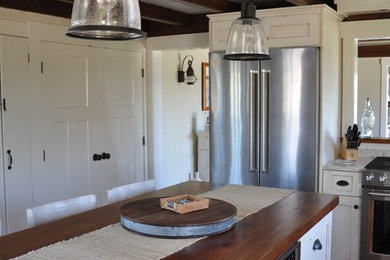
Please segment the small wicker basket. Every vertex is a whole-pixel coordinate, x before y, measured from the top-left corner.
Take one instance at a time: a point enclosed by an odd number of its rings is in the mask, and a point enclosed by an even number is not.
[[[189,213],[195,211],[206,209],[209,207],[209,199],[196,196],[188,194],[183,194],[185,195],[180,195],[172,197],[162,198],[160,200],[160,204],[161,208],[173,211],[180,214],[184,214]]]

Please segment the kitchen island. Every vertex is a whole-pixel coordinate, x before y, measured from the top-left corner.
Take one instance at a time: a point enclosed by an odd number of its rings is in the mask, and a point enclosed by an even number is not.
[[[167,259],[182,259],[186,257],[193,259],[275,259],[288,249],[323,218],[337,206],[338,202],[337,196],[303,192],[295,192],[267,207],[246,217],[237,223],[233,229],[222,234],[202,239],[191,245],[167,257]],[[0,259],[8,259],[51,244],[60,241],[68,239],[96,230],[119,221],[118,210],[120,206],[129,201],[141,198],[142,196],[101,207],[97,209],[22,231],[5,236],[0,238]],[[222,186],[203,182],[187,182],[143,195],[142,198],[170,196],[187,193],[199,194]]]

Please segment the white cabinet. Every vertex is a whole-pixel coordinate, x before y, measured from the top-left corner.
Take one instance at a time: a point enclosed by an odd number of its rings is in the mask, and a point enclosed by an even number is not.
[[[34,176],[34,201],[36,205],[42,205],[53,201],[66,199],[92,193],[97,194],[99,205],[107,203],[106,191],[114,187],[144,180],[143,165],[143,146],[142,141],[143,131],[142,108],[142,53],[114,50],[109,50],[55,43],[43,42],[41,47],[42,51],[42,88],[43,148],[45,155],[42,170]],[[100,156],[104,153],[109,154],[109,158],[94,159],[94,155]]]
[[[332,243],[331,239],[333,235],[332,232],[332,211],[313,227],[303,236],[299,240],[301,244],[301,260],[314,260],[312,259],[320,260],[326,260],[337,259],[335,258],[331,258],[331,247]]]
[[[333,229],[332,255],[332,259],[349,260],[354,260],[359,259],[360,230],[361,206],[361,199],[358,197],[340,196],[339,199],[340,200],[339,205],[335,208],[334,212]]]
[[[358,172],[352,171],[345,171],[327,170],[323,170],[323,189],[324,193],[331,194],[339,195],[352,196],[361,197],[362,193],[361,182],[361,176]]]
[[[1,110],[3,151],[2,149],[4,176],[4,186],[1,182],[0,192],[4,188],[4,193],[3,207],[0,217],[2,220],[3,233],[7,230],[14,232],[27,227],[26,222],[26,208],[31,207],[32,203],[31,149],[30,144],[30,111],[29,88],[28,81],[29,77],[28,54],[28,40],[25,38],[6,36],[0,36],[1,74],[1,84],[2,108]]]
[[[209,134],[208,130],[203,132],[198,132],[198,170],[200,177],[201,181],[210,181],[210,167],[209,148],[210,142],[209,138]]]
[[[3,158],[0,162],[0,218],[3,235],[27,228],[26,209],[47,203],[91,193],[97,194],[99,206],[107,203],[106,190],[117,186],[145,180],[144,139],[144,96],[142,72],[144,52],[142,47],[128,47],[129,43],[120,43],[93,41],[89,42],[67,38],[63,35],[67,27],[27,22],[23,19],[17,26],[9,26],[10,22],[0,20],[1,124],[0,153]],[[110,159],[93,160],[93,154],[101,155],[109,152]],[[17,36],[2,36],[9,33],[7,28],[19,28]]]
[[[298,7],[271,9],[256,10],[256,16],[262,19],[264,29],[268,39],[268,44],[270,48],[283,47],[306,46],[321,46],[322,36],[321,36],[323,23],[326,23],[326,19],[339,19],[333,10],[328,7],[322,6],[308,6],[306,7]],[[239,13],[227,13],[225,14],[209,15],[210,21],[209,25],[210,35],[210,51],[222,51],[226,49],[227,40],[229,31],[232,21],[239,17]],[[332,18],[323,13],[332,14]]]
[[[354,171],[328,170],[323,170],[323,193],[334,194],[339,195],[339,204],[335,209],[333,214],[332,241],[332,259],[349,260],[359,259],[360,230],[361,200],[362,189],[361,186],[361,176],[360,172]]]

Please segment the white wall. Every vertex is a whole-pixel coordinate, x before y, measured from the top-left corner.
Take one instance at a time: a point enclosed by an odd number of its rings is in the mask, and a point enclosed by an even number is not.
[[[164,185],[168,186],[174,184],[188,180],[189,173],[193,173],[196,169],[196,156],[197,142],[196,131],[204,129],[205,118],[201,110],[201,62],[208,62],[208,49],[195,49],[182,51],[176,50],[162,51],[162,89],[163,121],[163,135]],[[179,53],[182,59],[187,55],[191,55],[194,57],[193,68],[198,80],[194,85],[188,85],[185,83],[178,83],[177,79],[179,59]],[[184,70],[186,70],[187,66],[185,61]]]
[[[147,73],[147,115],[148,133],[147,137],[148,163],[149,176],[154,176],[156,183],[156,188],[162,188],[183,181],[188,180],[188,173],[195,171],[195,151],[194,140],[190,137],[193,134],[192,123],[193,114],[197,114],[200,119],[202,115],[201,109],[200,68],[201,61],[208,61],[208,33],[202,33],[198,34],[193,34],[179,35],[164,37],[154,37],[146,39],[147,55],[146,63]],[[177,83],[177,72],[179,64],[178,57],[179,51],[184,59],[185,55],[194,53],[194,69],[198,79],[197,84],[191,87],[181,83]]]
[[[373,108],[375,116],[375,123],[373,131],[373,137],[379,137],[380,126],[379,122],[380,122],[381,83],[381,71],[380,58],[359,58],[358,61],[358,105],[358,114],[357,112],[358,120],[358,125],[360,130],[361,128],[360,124],[361,116],[365,107],[367,97],[370,98],[372,108]]]

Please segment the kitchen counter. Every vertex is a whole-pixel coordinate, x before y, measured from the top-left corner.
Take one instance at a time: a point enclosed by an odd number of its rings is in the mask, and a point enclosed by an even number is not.
[[[237,223],[233,229],[222,234],[203,239],[167,257],[167,259],[182,259],[186,257],[192,259],[274,259],[290,248],[293,244],[317,223],[338,205],[338,196],[304,192],[295,192],[268,207],[246,217]],[[0,259],[8,259],[48,245],[93,231],[119,221],[118,208],[125,203],[139,198],[171,196],[186,193],[199,194],[222,186],[203,182],[187,182],[170,187],[128,200],[112,204],[46,224],[5,236],[0,238]]]
[[[366,165],[374,159],[373,157],[359,157],[357,161],[338,159],[332,160],[323,165],[322,168],[324,170],[331,170],[350,171],[354,171],[358,172],[363,169]]]

